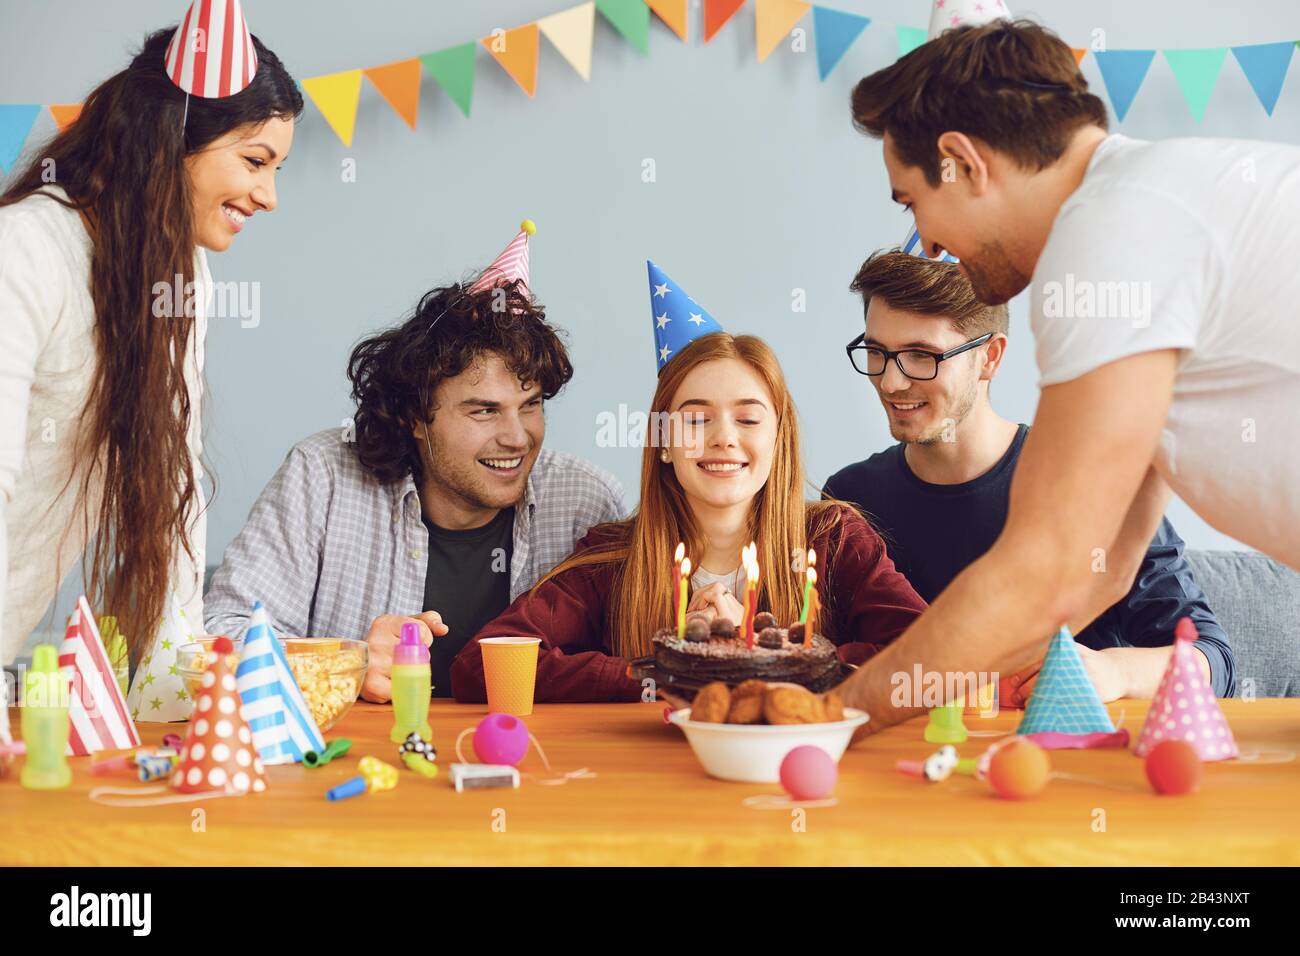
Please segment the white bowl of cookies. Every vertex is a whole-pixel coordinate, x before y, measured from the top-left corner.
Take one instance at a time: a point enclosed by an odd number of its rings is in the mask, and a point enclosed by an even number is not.
[[[868,722],[869,716],[861,710],[844,707],[836,691],[818,695],[798,685],[749,680],[731,688],[721,682],[705,685],[695,696],[691,706],[670,712],[667,720],[681,728],[705,772],[718,779],[751,783],[779,783],[781,762],[793,748],[805,745],[819,746],[838,764],[856,729]]]

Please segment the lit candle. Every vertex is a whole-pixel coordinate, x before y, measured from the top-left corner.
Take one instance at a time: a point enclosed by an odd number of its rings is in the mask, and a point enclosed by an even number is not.
[[[741,633],[747,637],[746,630],[750,612],[751,594],[749,579],[750,568],[749,553],[749,546],[742,547],[741,566],[744,570],[746,575],[746,582],[744,590],[742,618],[740,623]]]
[[[674,573],[670,602],[676,602],[680,590],[681,572],[681,566],[685,553],[685,548],[684,543],[679,542],[674,554],[673,563],[673,575]]]
[[[812,637],[815,631],[820,603],[820,598],[815,586],[817,578],[815,568],[808,568],[808,585],[809,589],[806,620],[804,626],[804,646],[810,646],[812,642]]]
[[[746,568],[747,579],[746,586],[746,616],[744,624],[744,631],[747,643],[747,648],[752,650],[754,642],[754,629],[753,624],[756,613],[759,572],[756,544],[751,542],[749,549],[749,558]]]
[[[803,595],[803,601],[800,622],[805,624],[808,618],[813,582],[815,578],[814,566],[816,557],[815,550],[809,549],[807,556],[806,580]]]
[[[679,592],[677,616],[677,623],[678,639],[684,639],[687,598],[691,564],[689,558],[684,558],[679,566],[678,579],[678,588]]]

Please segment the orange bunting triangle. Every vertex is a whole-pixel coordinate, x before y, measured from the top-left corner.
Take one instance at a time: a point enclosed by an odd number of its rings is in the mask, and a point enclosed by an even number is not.
[[[67,104],[49,105],[48,108],[58,129],[61,133],[78,118],[84,105],[80,104]]]
[[[344,144],[350,147],[353,134],[363,70],[356,69],[302,80],[301,85],[303,90],[312,100]]]
[[[412,130],[416,128],[421,78],[421,64],[418,57],[364,70],[365,75],[394,110]]]
[[[512,30],[496,32],[479,40],[526,94],[534,97],[536,89],[539,42],[539,25],[535,22]]]
[[[1071,48],[1071,52],[1072,52],[1076,61],[1076,65],[1080,65],[1082,60],[1088,51],[1087,48]]]
[[[704,0],[704,42],[708,43],[717,33],[735,14],[744,4],[744,0]]]
[[[792,29],[798,21],[812,5],[801,0],[756,0],[755,16],[756,20],[756,49],[758,61],[763,62]]]
[[[648,7],[684,42],[688,41],[689,32],[688,25],[688,8],[689,0],[645,0]]]

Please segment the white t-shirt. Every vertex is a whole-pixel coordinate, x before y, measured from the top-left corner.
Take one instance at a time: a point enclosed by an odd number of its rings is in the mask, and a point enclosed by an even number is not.
[[[1098,146],[1080,186],[1060,208],[1032,278],[1030,312],[1042,387],[1066,382],[1122,357],[1169,348],[1181,350],[1172,400],[1155,466],[1175,492],[1212,526],[1296,568],[1300,568],[1300,147],[1242,140],[1186,139],[1147,142],[1112,134]]]
[[[0,662],[11,663],[42,619],[64,576],[79,563],[88,543],[83,520],[88,512],[93,537],[102,483],[92,484],[88,501],[80,493],[87,464],[74,456],[96,357],[94,308],[90,288],[92,242],[78,213],[45,196],[34,195],[0,210]],[[200,452],[201,378],[207,299],[213,286],[203,250],[197,252],[196,325],[184,366],[191,405],[190,445],[196,477]],[[206,525],[200,488],[199,512],[190,529],[196,559],[192,563],[180,548],[172,566],[172,586],[191,621],[202,621],[202,582]],[[71,608],[55,608],[53,630],[60,631]],[[67,199],[59,186],[45,189]]]

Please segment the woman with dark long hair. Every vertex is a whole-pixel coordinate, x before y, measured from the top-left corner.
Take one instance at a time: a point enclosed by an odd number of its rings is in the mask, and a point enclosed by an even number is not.
[[[64,576],[81,560],[92,607],[117,616],[135,662],[152,641],[169,589],[174,589],[192,621],[200,621],[205,523],[199,433],[206,295],[212,288],[204,250],[225,251],[251,215],[276,209],[275,172],[289,150],[303,98],[277,56],[253,37],[257,65],[245,89],[219,98],[191,97],[174,83],[164,64],[174,27],[151,33],[131,64],[91,92],[79,117],[11,180],[0,197],[0,661],[11,662],[40,621]]]

